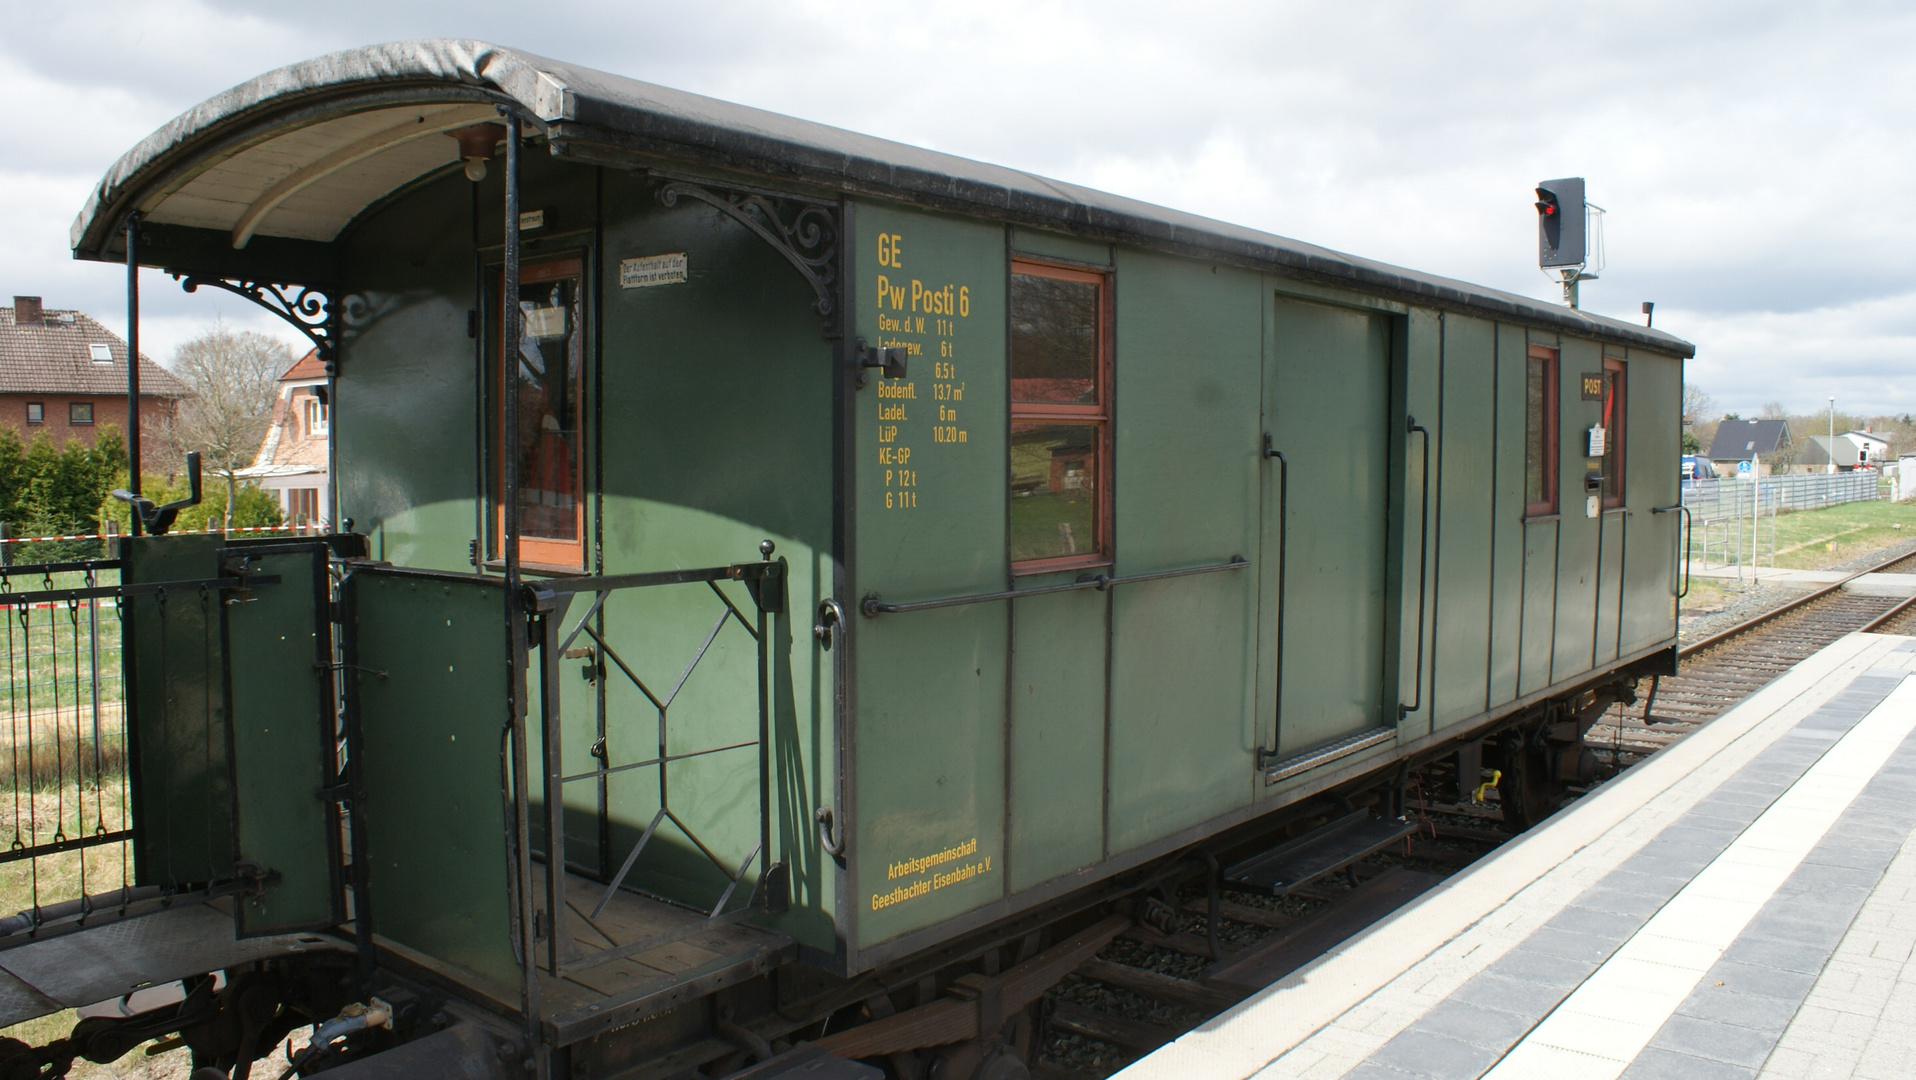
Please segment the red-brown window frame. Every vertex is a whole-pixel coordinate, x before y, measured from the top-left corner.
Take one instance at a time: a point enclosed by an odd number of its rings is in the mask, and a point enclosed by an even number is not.
[[[1525,452],[1527,456],[1529,447],[1528,412],[1528,360],[1541,360],[1545,362],[1543,465],[1544,499],[1525,503],[1525,518],[1544,517],[1559,513],[1560,479],[1560,349],[1532,344],[1528,346],[1526,358],[1525,435]],[[1526,458],[1524,464],[1527,475],[1529,463]]]
[[[585,569],[585,403],[583,397],[585,363],[581,363],[573,388],[580,435],[574,450],[573,473],[579,494],[574,504],[576,541],[520,536],[519,561],[532,568],[574,571]],[[506,532],[505,528],[504,457],[507,452],[504,407],[512,354],[505,346],[503,271],[496,271],[492,288],[499,316],[498,363],[493,388],[495,396],[493,422],[494,446],[493,480],[494,507],[493,518],[495,558],[503,558]],[[574,278],[577,282],[574,294],[574,329],[580,337],[579,348],[585,349],[585,282],[582,257],[574,254],[521,265],[520,284]]]
[[[1087,553],[1012,561],[1011,572],[1017,576],[1109,565],[1113,562],[1112,537],[1112,357],[1111,336],[1113,305],[1110,273],[1019,257],[1010,261],[1010,275],[1027,275],[1093,284],[1099,289],[1096,355],[1097,404],[1017,403],[1009,369],[1010,343],[1007,339],[1007,395],[1011,426],[1022,421],[1059,421],[1096,422],[1097,428],[1093,522],[1096,534],[1093,550]],[[1007,455],[1010,451],[1010,425],[1007,430]],[[1007,312],[1011,281],[1007,277]]]
[[[1614,477],[1607,469],[1604,479],[1604,496],[1602,505],[1606,509],[1622,508],[1625,500],[1624,480],[1627,475],[1626,447],[1627,419],[1627,364],[1621,357],[1604,356],[1603,369],[1606,375],[1614,375],[1614,380],[1608,380],[1614,388],[1607,412],[1612,414],[1604,418],[1606,449],[1614,448]]]

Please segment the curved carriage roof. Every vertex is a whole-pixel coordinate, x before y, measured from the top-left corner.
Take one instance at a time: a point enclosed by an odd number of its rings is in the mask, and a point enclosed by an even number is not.
[[[1293,272],[1430,302],[1631,342],[1684,356],[1695,354],[1690,343],[1659,331],[1388,264],[1030,174],[659,86],[476,41],[424,39],[348,50],[279,69],[206,100],[144,139],[110,168],[74,223],[71,238],[76,257],[118,262],[124,258],[119,230],[131,210],[153,224],[185,227],[243,250],[256,237],[327,244],[370,205],[418,178],[458,163],[457,143],[445,133],[495,116],[498,104],[511,104],[544,127],[554,153],[601,161],[674,159],[837,191],[883,197]]]

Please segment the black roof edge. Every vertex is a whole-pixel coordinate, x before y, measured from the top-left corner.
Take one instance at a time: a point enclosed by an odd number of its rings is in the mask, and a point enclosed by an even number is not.
[[[1176,254],[1215,259],[1247,268],[1279,273],[1324,285],[1356,288],[1391,299],[1619,341],[1687,359],[1695,357],[1695,345],[1673,335],[1552,305],[1448,286],[1440,279],[1425,279],[1342,259],[1312,255],[1095,207],[1061,197],[1049,198],[929,172],[858,159],[837,159],[824,154],[774,156],[791,145],[718,129],[686,130],[684,125],[661,124],[647,134],[616,131],[594,125],[560,122],[550,125],[548,135],[554,154],[602,165],[640,169],[658,165],[661,159],[686,160],[719,170],[748,173],[760,183],[782,180],[847,195],[897,199],[930,209],[975,214],[984,211],[1013,224],[1071,232],[1092,239],[1130,243]]]

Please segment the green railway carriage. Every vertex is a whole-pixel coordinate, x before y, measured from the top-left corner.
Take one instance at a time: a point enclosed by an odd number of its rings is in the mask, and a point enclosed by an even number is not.
[[[1588,769],[1580,737],[1597,713],[1676,661],[1678,388],[1691,346],[1670,335],[1024,174],[472,42],[434,40],[356,49],[271,73],[199,105],[131,150],[107,175],[73,227],[77,258],[140,264],[275,306],[313,337],[328,365],[338,534],[321,542],[158,536],[124,541],[138,886],[230,908],[239,934],[141,981],[203,976],[241,948],[289,1027],[374,995],[393,1015],[304,1064],[370,1078],[457,1058],[468,1075],[712,1076],[805,1043],[908,1076],[942,1054],[947,1077],[1008,1067],[1025,1004],[1151,905],[1137,898],[1201,862],[1266,847],[1370,793],[1384,823],[1405,767],[1456,754],[1462,786],[1493,766],[1509,817],[1537,816]],[[197,1063],[239,1077],[262,1043],[221,1043],[203,1029]],[[85,948],[90,930],[13,946]]]

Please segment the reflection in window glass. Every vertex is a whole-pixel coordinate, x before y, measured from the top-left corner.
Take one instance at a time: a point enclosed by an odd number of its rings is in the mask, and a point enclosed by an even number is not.
[[[1554,485],[1550,483],[1551,456],[1549,443],[1550,434],[1550,360],[1531,356],[1527,361],[1525,447],[1525,500],[1528,513],[1554,513]]]
[[[1010,281],[1010,364],[1012,401],[1022,403],[1097,404],[1099,289],[1098,283],[1014,272]]]
[[[572,541],[579,539],[579,505],[581,500],[579,406],[577,399],[582,352],[576,328],[574,277],[550,281],[522,282],[519,300],[523,330],[516,356],[519,432],[520,529],[524,537]]]
[[[1010,471],[1011,558],[1015,561],[1097,553],[1098,424],[1030,421],[1014,421],[1011,428]]]
[[[1624,473],[1623,446],[1625,422],[1624,379],[1620,363],[1606,360],[1606,369],[1603,375],[1602,425],[1606,431],[1605,449],[1600,466],[1603,479],[1603,504],[1608,508],[1622,505]]]

